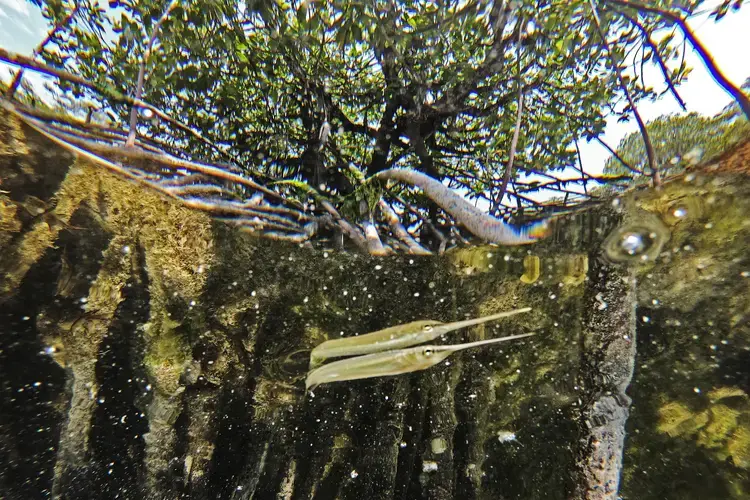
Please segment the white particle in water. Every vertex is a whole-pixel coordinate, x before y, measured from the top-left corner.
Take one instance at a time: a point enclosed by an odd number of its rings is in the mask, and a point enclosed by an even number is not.
[[[356,470],[352,470],[350,474],[350,477],[353,479],[357,478],[359,474],[358,473]]]
[[[414,297],[418,297],[420,296],[419,292],[415,292],[414,295]]]
[[[496,433],[498,438],[498,441],[502,443],[514,441],[516,440],[516,435],[514,432],[510,431],[505,431],[501,430]]]
[[[423,466],[422,468],[423,472],[433,472],[438,470],[438,466],[437,462],[433,461],[425,461],[423,462]]]
[[[678,207],[680,208],[676,208],[673,212],[673,215],[678,218],[681,218],[686,216],[687,214],[687,210],[682,207]]]
[[[700,394],[701,392],[700,388],[696,387],[694,387],[693,390],[696,394]]]
[[[629,255],[634,256],[643,253],[646,248],[646,244],[643,239],[642,235],[635,233],[626,233],[620,243],[620,246],[623,251]]]
[[[602,293],[598,293],[595,297],[598,303],[597,308],[599,310],[605,310],[608,306],[608,305],[603,299],[603,297]]]
[[[381,270],[382,268],[382,266],[380,265],[376,265],[375,268],[375,270]]]

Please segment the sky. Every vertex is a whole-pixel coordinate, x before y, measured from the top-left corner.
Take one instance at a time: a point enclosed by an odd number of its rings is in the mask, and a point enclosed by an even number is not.
[[[750,4],[735,13],[730,13],[717,24],[705,16],[691,19],[690,25],[703,43],[710,51],[719,67],[730,80],[739,86],[750,76]],[[48,28],[38,9],[32,4],[23,0],[0,0],[0,46],[9,50],[29,55],[33,49],[45,36]],[[690,50],[687,56],[688,65],[694,68],[688,80],[677,89],[687,104],[688,110],[712,116],[719,112],[733,100],[714,81],[694,52]],[[580,144],[584,171],[594,175],[601,174],[609,153],[597,142],[584,143]],[[682,112],[671,94],[666,94],[656,102],[642,102],[638,104],[639,111],[646,122],[665,114]],[[625,123],[617,123],[615,119],[610,119],[603,140],[615,149],[619,143],[627,134],[638,131],[635,120]],[[646,77],[647,84],[659,89],[665,88],[657,68],[651,68]],[[5,77],[9,74],[8,67],[0,64],[0,76]],[[579,177],[576,171],[562,172],[561,177]],[[715,0],[704,3],[705,10],[720,2]]]
[[[730,80],[739,87],[750,75],[750,8],[749,4],[735,13],[730,13],[717,23],[705,16],[691,20],[689,24],[703,44],[709,50],[718,66]],[[734,100],[713,80],[696,53],[690,50],[686,58],[688,66],[694,68],[686,82],[677,89],[685,102],[689,112],[696,112],[707,115],[715,115]],[[684,114],[671,94],[667,94],[655,102],[643,102],[636,104],[645,121],[650,121],[664,114],[676,113]],[[609,154],[599,143],[582,144],[583,165],[586,171],[593,174],[600,173]],[[615,119],[610,119],[603,140],[615,149],[621,139],[630,133],[638,131],[635,119],[626,124],[618,124]],[[647,83],[658,89],[665,88],[659,71],[652,67],[646,78]],[[707,7],[720,2],[705,2]]]

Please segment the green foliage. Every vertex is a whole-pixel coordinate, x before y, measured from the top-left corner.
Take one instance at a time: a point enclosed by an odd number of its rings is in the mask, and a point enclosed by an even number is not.
[[[708,117],[695,113],[684,115],[664,115],[647,124],[647,129],[655,150],[657,164],[663,176],[678,173],[687,166],[693,165],[722,153],[726,148],[746,135],[750,129],[743,117],[736,117],[730,109],[714,117]],[[632,167],[648,173],[647,162],[644,144],[640,132],[632,132],[621,141],[616,151],[620,158]],[[605,174],[626,174],[631,172],[614,157],[610,157],[605,165]],[[642,176],[636,179],[646,181],[648,177]]]
[[[473,197],[497,201],[514,129],[520,86],[524,101],[520,139],[514,163],[516,171],[562,169],[577,162],[573,140],[601,135],[610,112],[625,117],[631,112],[613,73],[607,49],[593,24],[589,0],[496,2],[300,0],[279,1],[189,0],[175,7],[162,27],[147,66],[144,99],[171,114],[237,155],[246,166],[278,180],[302,180],[317,189],[324,183],[346,194],[364,178],[390,167],[410,167],[449,181],[451,187],[464,189]],[[105,12],[92,0],[56,41],[56,50],[45,51],[43,58],[100,84],[134,96],[138,70],[154,26],[168,3],[154,0],[112,2]],[[679,63],[683,40],[673,34],[655,45],[648,43],[648,34],[666,26],[661,18],[603,4],[598,9],[617,64],[639,53],[626,86],[636,100],[656,98],[658,92],[640,76],[641,66],[662,59],[674,84],[678,84],[690,70]],[[217,159],[215,152],[186,134],[157,121],[139,123],[141,133],[208,160]],[[129,109],[74,87],[62,86],[74,98],[94,99],[126,121]],[[44,12],[52,24],[64,17],[66,1],[43,2]],[[319,139],[319,132],[326,121],[332,132],[325,145]],[[687,14],[699,8],[703,1],[691,1],[682,6]],[[672,3],[662,0],[651,3],[669,9]]]

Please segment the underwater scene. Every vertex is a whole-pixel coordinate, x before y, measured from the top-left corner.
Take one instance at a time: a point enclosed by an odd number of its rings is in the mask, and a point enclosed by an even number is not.
[[[0,0],[0,245],[0,499],[275,500],[750,499],[750,83],[748,62],[715,53],[700,38],[739,36],[750,12],[741,2],[527,1],[163,1],[89,2]],[[659,112],[665,98],[682,111]]]

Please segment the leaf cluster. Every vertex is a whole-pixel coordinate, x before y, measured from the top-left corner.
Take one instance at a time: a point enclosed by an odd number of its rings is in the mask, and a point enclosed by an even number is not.
[[[499,210],[507,201],[500,191],[521,94],[523,109],[518,147],[513,162],[514,176],[579,166],[575,141],[599,137],[611,112],[626,120],[633,110],[624,98],[624,85],[636,101],[655,98],[667,90],[663,83],[645,81],[644,66],[658,63],[672,87],[689,73],[683,59],[684,45],[675,32],[655,42],[652,34],[671,25],[662,18],[603,3],[599,8],[607,45],[595,27],[589,0],[438,1],[406,0],[280,0],[272,1],[191,0],[179,3],[164,22],[147,65],[143,99],[168,112],[240,158],[244,166],[279,181],[301,181],[324,195],[352,193],[363,179],[387,168],[404,167],[420,170]],[[108,10],[89,0],[69,28],[62,31],[43,59],[100,84],[134,96],[138,72],[155,23],[166,7],[166,2],[154,0],[111,2]],[[165,145],[208,160],[218,160],[216,153],[193,137],[156,120],[140,120],[139,133]],[[60,88],[74,99],[86,99],[126,120],[130,109],[63,82]],[[51,24],[63,17],[71,2],[57,0],[41,3]],[[651,3],[689,15],[701,7],[702,1],[672,2],[661,0]],[[726,2],[715,14],[716,19],[742,2]],[[625,69],[625,82],[618,83],[612,63]],[[332,130],[324,144],[319,132],[326,122]],[[418,201],[411,189],[399,191],[407,200]]]

